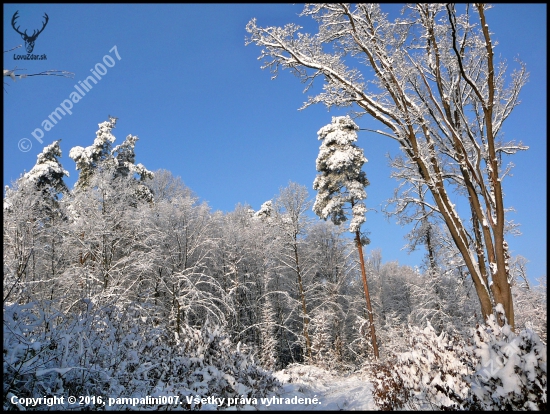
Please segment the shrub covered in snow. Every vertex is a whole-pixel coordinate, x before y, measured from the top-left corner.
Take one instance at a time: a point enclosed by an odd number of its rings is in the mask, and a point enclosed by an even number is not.
[[[386,359],[384,362],[377,362],[363,367],[372,373],[371,381],[373,384],[373,399],[377,406],[383,411],[388,411],[403,408],[409,400],[409,391],[404,386],[403,381],[398,373],[394,368],[398,363],[397,359],[395,357]]]
[[[242,396],[259,398],[278,388],[279,383],[270,373],[258,367],[252,357],[237,349],[220,329],[206,324],[200,329],[185,326],[178,336],[163,326],[142,307],[129,306],[126,310],[111,305],[96,311],[91,310],[93,304],[87,302],[88,309],[77,317],[59,312],[43,312],[43,306],[32,303],[25,305],[9,305],[4,307],[4,358],[3,409],[16,409],[9,401],[9,396],[28,397],[83,395],[100,395],[111,398],[179,395],[184,400],[183,409],[200,408],[185,402],[185,396],[233,398]],[[160,405],[139,405],[146,409],[161,409]],[[65,404],[52,408],[63,409],[70,408],[65,397]],[[133,408],[117,405],[117,409]]]
[[[446,410],[465,409],[500,410],[542,410],[546,408],[547,369],[546,364],[546,346],[532,329],[524,329],[517,336],[507,324],[500,326],[492,316],[486,324],[478,326],[474,333],[473,345],[468,345],[464,339],[457,336],[451,337],[443,332],[438,336],[429,323],[424,330],[413,326],[410,330],[410,351],[398,354],[384,363],[372,365],[375,403],[382,409],[396,409],[405,407],[415,409],[427,409],[434,408]]]
[[[547,380],[547,348],[534,331],[528,328],[522,330],[516,335],[508,324],[500,326],[492,314],[486,325],[477,326],[474,338],[475,344],[473,352],[478,359],[475,373],[468,378],[471,384],[471,395],[469,401],[472,406],[487,410],[501,409],[512,410],[546,410]],[[503,313],[503,308],[497,308]]]
[[[380,406],[384,408],[400,408],[407,402],[411,408],[429,408],[434,406],[443,409],[456,409],[463,408],[468,394],[469,386],[464,377],[471,373],[468,362],[469,356],[463,342],[457,337],[451,337],[443,332],[438,336],[429,322],[424,330],[412,326],[410,333],[410,351],[398,354],[394,362],[395,373],[379,367],[375,374],[375,398]],[[390,407],[393,403],[397,406]]]

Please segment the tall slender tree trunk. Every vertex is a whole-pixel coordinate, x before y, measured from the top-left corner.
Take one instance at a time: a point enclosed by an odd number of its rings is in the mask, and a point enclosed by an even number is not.
[[[296,267],[297,279],[302,308],[303,318],[303,332],[306,343],[306,353],[310,362],[312,357],[311,344],[311,340],[309,334],[309,317],[307,311],[305,293],[303,288],[302,277],[299,263],[299,259],[297,245],[297,236],[295,233],[294,238],[294,243],[293,247]]]
[[[370,326],[372,343],[374,354],[377,359],[379,358],[379,352],[378,348],[376,335],[373,318],[373,315],[367,281],[362,246],[360,236],[360,232],[356,230],[356,235],[355,239],[359,254],[360,264],[361,266],[362,278],[365,296]]]

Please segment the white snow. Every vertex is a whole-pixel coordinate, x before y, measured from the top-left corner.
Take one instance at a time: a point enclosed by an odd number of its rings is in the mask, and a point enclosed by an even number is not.
[[[378,410],[373,399],[371,382],[366,379],[364,373],[357,373],[346,376],[340,376],[317,367],[301,365],[290,365],[289,367],[274,374],[283,384],[283,390],[276,400],[259,401],[256,409],[263,410],[351,410],[357,411],[372,410]],[[299,403],[301,398],[304,403]]]

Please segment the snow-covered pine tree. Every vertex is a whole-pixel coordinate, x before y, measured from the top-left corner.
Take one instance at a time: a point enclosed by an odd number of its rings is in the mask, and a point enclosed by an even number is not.
[[[62,194],[67,195],[69,190],[63,180],[63,176],[69,176],[69,174],[63,167],[58,159],[62,154],[59,145],[60,139],[44,148],[42,152],[37,156],[37,161],[35,165],[31,170],[20,177],[12,188],[6,187],[4,198],[4,210],[9,210],[10,206],[13,202],[13,198],[19,195],[24,188],[30,191],[39,191],[44,202],[41,208],[45,208],[51,211],[54,207]]]
[[[273,214],[273,211],[272,200],[268,200],[262,204],[260,210],[254,213],[253,217],[260,220],[269,221]]]
[[[62,156],[62,153],[59,144],[61,140],[58,140],[45,147],[43,151],[37,157],[37,162],[31,170],[23,176],[23,180],[34,185],[36,189],[40,190],[47,193],[56,199],[58,199],[59,194],[67,194],[69,191],[63,180],[64,176],[69,176],[69,174],[62,166],[58,158]]]
[[[90,183],[91,177],[102,162],[111,161],[109,164],[113,165],[111,151],[111,145],[116,139],[111,132],[116,126],[117,118],[109,116],[109,120],[99,124],[99,129],[96,133],[96,137],[93,144],[85,148],[78,146],[74,147],[70,150],[69,157],[75,161],[76,165],[76,169],[80,171],[79,177],[75,185],[75,189],[81,189],[87,187]]]
[[[149,202],[153,201],[153,194],[150,188],[144,182],[153,178],[154,174],[148,170],[141,164],[135,164],[135,145],[138,139],[137,136],[128,135],[123,143],[112,149],[112,145],[116,139],[112,132],[116,125],[117,118],[109,116],[109,120],[99,124],[99,129],[96,133],[96,138],[93,144],[85,148],[78,146],[71,149],[69,155],[76,163],[76,169],[80,171],[79,177],[75,187],[76,190],[80,190],[90,185],[91,177],[97,172],[103,170],[111,170],[113,180],[132,175],[137,174],[139,178],[135,180],[135,187],[136,197]]]
[[[133,176],[136,173],[139,177],[139,182],[136,183],[136,194],[138,198],[145,201],[152,202],[154,197],[152,190],[142,182],[152,179],[154,177],[154,173],[148,170],[140,163],[136,165],[135,162],[135,145],[138,140],[137,136],[128,135],[123,143],[115,147],[111,152],[112,156],[115,161],[115,167],[114,178]]]
[[[354,234],[359,255],[363,280],[363,284],[369,317],[374,354],[377,359],[379,355],[367,282],[363,256],[362,245],[367,243],[366,238],[361,236],[360,228],[365,221],[366,207],[363,201],[367,197],[365,189],[369,182],[362,168],[367,159],[364,157],[363,150],[357,147],[354,143],[357,139],[356,131],[360,129],[348,115],[341,117],[333,117],[331,123],[318,130],[318,139],[322,141],[316,163],[316,167],[320,174],[314,179],[313,188],[318,191],[313,210],[318,216],[325,220],[330,217],[334,224],[340,224],[346,221],[351,212],[349,231]]]

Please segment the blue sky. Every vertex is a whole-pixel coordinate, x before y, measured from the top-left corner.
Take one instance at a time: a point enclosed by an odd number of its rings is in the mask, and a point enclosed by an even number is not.
[[[319,145],[316,132],[331,121],[331,116],[347,114],[342,110],[331,110],[318,106],[298,111],[307,97],[302,92],[304,86],[290,73],[282,72],[276,80],[271,80],[270,72],[260,70],[259,47],[252,45],[245,47],[246,23],[255,16],[261,26],[297,23],[304,27],[303,31],[314,32],[317,24],[311,19],[297,17],[303,6],[284,4],[253,5],[79,4],[4,4],[4,51],[24,43],[11,26],[12,15],[19,10],[17,25],[31,33],[42,26],[44,12],[49,16],[48,25],[36,40],[34,54],[46,54],[48,60],[36,61],[14,60],[14,54],[24,54],[23,48],[4,54],[4,69],[19,69],[16,73],[34,73],[50,69],[66,70],[75,73],[74,79],[40,76],[14,81],[4,78],[4,185],[32,168],[42,147],[61,138],[62,162],[71,175],[67,182],[71,187],[79,174],[68,154],[72,147],[92,145],[98,125],[111,115],[119,118],[114,134],[119,144],[128,134],[137,135],[136,160],[152,171],[163,167],[179,177],[214,210],[232,211],[238,203],[248,203],[256,210],[290,181],[306,185],[313,199],[312,183],[316,175],[315,166]],[[527,63],[530,80],[521,93],[522,104],[516,108],[504,127],[505,139],[519,139],[531,149],[511,158],[516,166],[512,176],[504,180],[505,203],[517,210],[508,217],[521,224],[522,237],[509,237],[511,252],[527,257],[529,277],[533,279],[546,274],[547,224],[546,69],[546,4],[498,4],[487,12],[488,24],[498,43],[496,53],[507,59],[512,70],[515,56]],[[365,250],[382,249],[383,261],[398,260],[400,264],[419,265],[424,252],[408,254],[402,250],[407,229],[384,217],[380,207],[392,194],[397,182],[389,178],[390,172],[385,154],[398,154],[397,145],[389,139],[362,132],[357,140],[369,161],[364,168],[371,183],[367,190],[369,211],[364,229],[370,231],[371,244]],[[74,85],[88,77],[97,63],[103,63],[106,54],[114,59],[114,64],[94,87],[43,138],[43,146],[31,134],[75,90]],[[375,126],[364,116],[358,121],[361,129]],[[394,13],[400,9],[396,6],[384,5],[383,10]],[[121,60],[110,51],[115,46]]]

